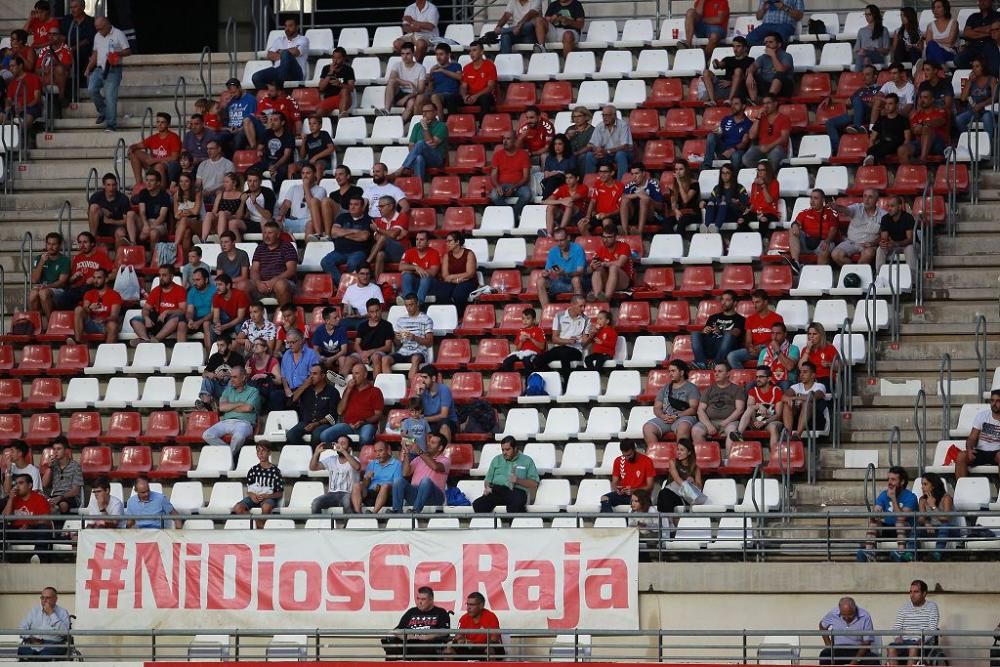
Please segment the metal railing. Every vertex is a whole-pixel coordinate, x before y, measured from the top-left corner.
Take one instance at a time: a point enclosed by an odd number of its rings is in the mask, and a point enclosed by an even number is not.
[[[927,443],[927,398],[925,390],[921,388],[916,395],[913,408],[913,423],[917,438],[917,456],[918,476],[923,477],[926,463]]]
[[[89,170],[85,185],[85,197],[88,202],[93,194],[96,192],[101,183],[101,179],[98,171],[94,166]]]
[[[6,283],[5,270],[2,264],[0,264],[0,335],[6,335],[6,292]]]
[[[64,250],[68,253],[71,249],[72,227],[72,203],[68,200],[64,200],[60,207],[58,215],[58,231],[63,239]]]
[[[841,361],[841,365],[844,369],[843,377],[844,387],[844,406],[847,412],[850,412],[853,404],[853,362],[854,358],[853,349],[853,340],[851,322],[849,318],[844,319],[841,329],[844,343],[842,347],[846,348],[846,358],[838,351],[838,357]]]
[[[981,313],[976,316],[975,341],[975,349],[977,361],[978,392],[981,397],[987,390],[986,381],[988,365],[988,348],[987,321],[985,316]]]
[[[951,426],[951,403],[952,381],[952,359],[950,353],[945,353],[942,358],[939,366],[938,383],[938,390],[940,394],[942,403],[942,412],[941,439],[948,439]]]
[[[207,45],[202,49],[199,61],[199,78],[202,88],[202,97],[206,98],[210,98],[213,90],[212,53],[211,49]],[[206,59],[208,67],[207,78],[206,80],[205,69]]]
[[[227,20],[224,32],[224,41],[228,67],[228,74],[229,78],[233,78],[237,76],[237,55],[236,32],[236,21],[231,15]],[[251,3],[251,10],[252,8],[255,3]]]
[[[913,241],[916,245],[915,252],[917,263],[915,270],[914,299],[914,306],[923,307],[925,296],[925,284],[926,274],[930,269],[932,263],[933,243],[933,225],[925,225],[925,215],[914,216]],[[925,195],[929,186],[928,182],[923,190]]]
[[[957,183],[958,179],[958,170],[957,151],[951,151],[946,158],[944,166],[948,188],[946,207],[946,227],[949,237],[955,237],[957,233],[958,193]]]
[[[966,134],[966,141],[970,162],[969,161],[970,181],[970,202],[973,204],[979,204],[980,176],[980,133],[978,129],[975,129]],[[953,152],[957,153],[957,149]]]
[[[833,449],[840,449],[842,433],[842,423],[841,416],[843,412],[850,412],[852,398],[849,394],[848,390],[851,381],[849,376],[850,366],[845,360],[842,354],[838,351],[837,359],[839,363],[836,373],[831,375],[831,390],[833,394],[830,433]]]
[[[123,189],[125,185],[124,178],[127,173],[128,153],[128,148],[124,138],[119,137],[115,147],[113,159],[113,167],[116,179]]]
[[[887,445],[888,457],[889,466],[902,465],[901,434],[899,426],[893,426],[889,438]]]
[[[182,140],[186,134],[187,128],[187,101],[186,80],[184,76],[179,76],[175,84],[173,100],[173,106],[178,125],[179,134]]]
[[[31,282],[30,277],[31,266],[33,254],[33,237],[31,231],[26,231],[22,237],[19,250],[19,261],[21,266],[23,278],[23,283],[22,308],[27,311],[29,291]],[[4,293],[0,298],[6,297]]]
[[[144,111],[141,123],[141,139],[143,140],[152,135],[155,129],[155,115],[153,109],[147,106]]]
[[[868,285],[863,298],[864,315],[866,326],[865,338],[866,358],[866,371],[869,378],[874,378],[876,374],[877,360],[877,309],[876,286],[873,282]]]
[[[67,45],[71,50],[73,54],[73,61],[71,67],[70,89],[71,93],[71,101],[79,104],[81,83],[80,76],[81,74],[78,59],[80,38],[79,31],[79,26],[74,19],[69,22],[69,29],[66,38]]]

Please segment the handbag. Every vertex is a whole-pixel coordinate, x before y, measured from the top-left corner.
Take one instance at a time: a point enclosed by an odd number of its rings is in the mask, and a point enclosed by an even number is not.
[[[114,290],[122,297],[123,301],[139,301],[140,297],[140,287],[138,278],[134,268],[130,265],[122,265],[118,270],[113,287]]]
[[[668,389],[668,402],[673,409],[678,412],[682,412],[690,409],[690,402],[674,397],[672,391],[672,383]]]
[[[672,482],[667,488],[672,491],[682,499],[686,504],[693,505],[703,504],[707,501],[707,497],[695,484],[689,480],[685,480],[681,485],[676,482]]]

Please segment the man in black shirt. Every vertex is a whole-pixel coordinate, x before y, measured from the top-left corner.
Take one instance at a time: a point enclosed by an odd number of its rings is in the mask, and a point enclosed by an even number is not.
[[[286,443],[290,445],[299,445],[304,444],[304,435],[317,433],[324,428],[331,426],[335,423],[338,415],[337,406],[341,398],[339,391],[327,382],[326,374],[321,365],[315,364],[309,368],[308,388],[302,393],[296,406],[299,422],[294,426],[286,431]]]
[[[135,243],[147,244],[151,251],[155,251],[157,243],[162,239],[167,240],[167,222],[171,208],[171,197],[162,189],[162,175],[157,171],[151,168],[145,175],[145,186],[132,200],[138,207],[138,213],[130,210],[126,216],[127,239],[124,241],[129,244]]]
[[[745,327],[745,319],[735,311],[736,293],[727,289],[720,298],[723,311],[711,315],[702,331],[692,333],[692,348],[695,358],[694,365],[699,368],[711,368],[715,364],[726,360],[729,353],[742,347]]]
[[[979,11],[968,17],[962,35],[965,40],[965,45],[955,55],[954,63],[957,68],[970,68],[972,60],[976,57],[982,55],[983,49],[991,40],[991,27],[993,23],[1000,21],[1000,15],[993,7],[993,0],[978,0]]]
[[[899,98],[895,93],[890,93],[885,96],[882,108],[882,113],[873,125],[870,137],[870,146],[863,164],[867,166],[883,162],[886,156],[895,156],[899,147],[911,141],[911,135],[908,119],[898,112]]]
[[[238,366],[242,367],[245,362],[243,356],[232,348],[231,336],[224,334],[216,340],[216,352],[210,356],[202,375],[203,381],[199,394],[198,409],[215,410],[214,403],[218,400],[229,381],[231,369]]]
[[[381,302],[373,298],[367,301],[366,305],[367,317],[357,328],[357,334],[353,343],[353,352],[350,356],[349,361],[345,363],[345,373],[350,371],[356,363],[370,364],[373,370],[373,377],[377,377],[382,368],[381,358],[385,356],[391,357],[394,338],[394,330],[392,324],[382,318]]]
[[[264,148],[264,162],[267,168],[271,172],[271,176],[276,185],[286,177],[289,164],[291,163],[295,146],[295,138],[290,130],[285,125],[285,116],[281,113],[271,113],[268,119],[268,129],[264,135],[262,144]]]
[[[426,585],[417,589],[415,605],[406,611],[395,628],[398,632],[391,637],[383,638],[382,643],[388,659],[403,656],[403,638],[405,634],[406,657],[417,656],[432,656],[441,654],[450,636],[443,633],[423,634],[419,631],[451,629],[449,613],[442,608],[434,605],[434,590]]]
[[[341,274],[338,264],[346,263],[348,272],[354,273],[365,263],[372,246],[372,219],[368,214],[364,198],[360,195],[354,195],[349,200],[348,211],[338,215],[330,229],[330,235],[334,240],[334,250],[321,259],[321,268],[330,275],[335,286],[339,286]]]
[[[943,78],[941,65],[925,61],[922,66],[925,79],[917,88],[917,98],[922,90],[930,90],[934,99],[934,105],[945,110],[950,119],[954,103],[954,90],[951,82]]]
[[[713,60],[710,68],[705,69],[702,76],[705,85],[707,98],[710,105],[721,103],[728,105],[734,98],[746,98],[746,90],[745,79],[750,66],[754,63],[754,59],[748,56],[747,40],[743,36],[738,36],[733,39],[732,44],[734,55],[720,60]],[[718,76],[713,73],[712,68],[725,70],[723,74]]]
[[[343,47],[335,47],[331,53],[331,65],[326,65],[322,68],[318,85],[322,100],[319,105],[317,112],[322,115],[327,116],[333,115],[333,111],[339,111],[339,116],[344,117],[350,114],[355,83],[355,74],[353,68],[346,63],[347,53]]]
[[[88,220],[91,233],[99,237],[114,237],[116,248],[122,244],[126,234],[126,218],[131,206],[128,198],[119,190],[117,177],[111,172],[104,174],[102,181],[103,188],[92,195],[88,202]]]
[[[322,214],[325,233],[326,238],[321,238],[316,240],[329,240],[330,232],[334,221],[348,206],[348,202],[355,197],[363,197],[363,189],[351,183],[351,169],[345,165],[339,165],[334,171],[334,178],[338,186],[329,193],[329,197],[322,202]]]
[[[914,237],[914,227],[915,221],[912,215],[904,210],[903,202],[901,196],[895,196],[889,202],[887,206],[888,213],[882,217],[880,224],[880,239],[876,254],[875,267],[877,273],[893,253],[902,252],[910,271],[912,280],[917,266],[916,247]],[[895,274],[891,277],[895,281]]]
[[[308,119],[309,133],[303,137],[298,161],[288,165],[288,178],[296,178],[305,164],[310,164],[316,169],[316,173],[320,178],[325,173],[335,149],[334,143],[328,132],[322,129],[322,117],[318,114],[311,114]]]

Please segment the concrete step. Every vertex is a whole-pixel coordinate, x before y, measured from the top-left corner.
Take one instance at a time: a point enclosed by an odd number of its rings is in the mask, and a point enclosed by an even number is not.
[[[989,328],[996,328],[1000,323],[1000,307],[998,307],[997,293],[995,289],[992,298],[963,300],[959,301],[952,299],[944,301],[935,299],[924,303],[922,312],[916,312],[916,306],[911,303],[903,305],[903,323],[900,330],[903,335],[911,334],[940,333],[940,324],[948,324],[948,333],[962,335],[975,333],[975,322],[980,314],[986,317]]]
[[[961,257],[955,255],[952,261],[947,256],[936,259],[935,270],[927,274],[925,278],[925,285],[932,290],[960,288],[970,288],[981,289],[988,286],[995,289],[997,285],[997,279],[1000,275],[1000,261],[997,269],[990,271],[985,267],[975,263],[975,257],[968,258],[963,262]]]
[[[114,170],[114,161],[111,155],[107,154],[101,159],[70,159],[35,161],[25,164],[19,175],[18,190],[59,187],[63,181],[71,188],[74,183],[79,187],[83,187],[91,169],[96,168],[99,174]]]
[[[945,235],[934,238],[935,256],[958,255],[995,255],[1000,254],[1000,238],[995,235],[987,235],[970,234],[954,237],[949,237]]]
[[[132,128],[122,128],[117,132],[107,132],[96,126],[91,122],[88,129],[76,128],[72,131],[63,131],[58,129],[52,133],[44,133],[37,135],[37,148],[70,150],[80,148],[105,148],[109,157],[113,157],[114,149],[120,139],[124,139],[126,146],[141,140],[141,134],[137,120]]]
[[[892,346],[886,341],[880,341],[878,345],[880,363],[904,360],[932,360],[939,364],[945,354],[950,354],[954,364],[958,362],[976,360],[976,353],[973,345],[974,341],[970,337],[967,342],[960,339],[942,340],[935,340],[928,336],[916,337],[908,336],[902,337],[898,346]],[[1000,351],[1000,341],[988,341],[987,348],[987,354],[989,358],[996,358]]]
[[[172,89],[168,94],[161,87],[159,95],[138,96],[137,94],[119,98],[118,108],[119,126],[126,125],[134,118],[136,127],[142,118],[147,108],[152,109],[154,113],[161,111],[165,111],[176,118],[178,108],[183,109],[189,115],[195,112],[194,101],[203,96],[200,91],[193,97],[189,88],[187,103],[185,107],[182,100],[178,100],[178,104],[175,108]],[[87,99],[83,99],[78,105],[73,105],[63,110],[62,117],[56,120],[57,127],[65,127],[70,122],[88,123],[92,125],[97,115],[95,108]]]
[[[51,210],[56,211],[62,206],[63,201],[69,201],[75,211],[86,211],[86,199],[83,187],[84,183],[75,178],[73,184],[59,188],[45,191],[20,191],[0,198],[0,210],[4,216],[10,209],[25,211]],[[22,184],[18,182],[18,186],[20,189]]]

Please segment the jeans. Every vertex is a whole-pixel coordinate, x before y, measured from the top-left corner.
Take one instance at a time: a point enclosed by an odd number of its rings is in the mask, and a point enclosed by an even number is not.
[[[751,359],[751,353],[745,348],[740,348],[732,351],[727,355],[726,359],[732,369],[738,369],[743,368],[744,362]]]
[[[762,23],[745,36],[749,46],[758,46],[764,44],[764,40],[768,33],[774,32],[781,35],[783,43],[787,45],[795,29],[795,25],[791,23]]]
[[[443,157],[438,149],[431,146],[422,140],[420,140],[415,143],[413,148],[406,157],[403,162],[402,167],[413,171],[415,176],[419,177],[423,182],[428,167],[435,168],[441,167],[444,163]]]
[[[206,430],[203,435],[204,440],[208,445],[225,446],[224,435],[230,435],[231,439],[229,445],[234,455],[237,455],[244,442],[254,434],[254,424],[238,419],[225,419],[215,424]]]
[[[715,133],[709,133],[706,139],[705,168],[712,167],[712,162],[717,159],[728,159],[734,167],[738,170],[742,167],[743,151],[735,150],[729,158],[724,158],[720,153],[728,148],[717,145],[718,137]]]
[[[875,48],[870,50],[864,50],[855,55],[854,72],[862,72],[865,66],[869,64],[873,65],[877,67],[885,64],[885,57]]]
[[[424,304],[435,279],[429,276],[422,277],[413,272],[404,272],[402,275],[402,290],[403,296],[413,293],[417,294],[418,303]]]
[[[612,491],[604,495],[601,500],[601,512],[612,512],[614,506],[626,505],[630,503],[631,499],[631,494],[625,494]]]
[[[328,492],[312,500],[311,511],[314,514],[322,513],[325,509],[333,507],[341,507],[346,514],[352,512],[351,493],[342,491],[338,492]]]
[[[435,285],[433,288],[437,303],[450,303],[455,305],[459,318],[463,315],[470,294],[479,287],[477,280],[469,280],[459,283],[447,283],[440,281],[435,281]]]
[[[490,493],[479,497],[473,503],[473,510],[477,513],[486,513],[493,512],[497,506],[506,506],[507,512],[512,513],[520,513],[525,512],[528,501],[528,496],[525,490],[516,487],[512,489],[505,486],[492,486]]]
[[[275,81],[281,84],[289,80],[295,80],[297,81],[306,79],[297,59],[287,51],[280,51],[280,59],[277,66],[258,71],[252,77],[252,81],[255,89],[259,90],[265,87],[270,82]]]
[[[599,165],[607,165],[616,167],[616,176],[619,181],[629,172],[631,161],[631,151],[618,151],[610,155],[598,159],[593,152],[588,152],[584,154],[582,160],[583,162],[584,174],[595,173]]]
[[[359,436],[359,444],[362,446],[373,443],[376,435],[376,425],[367,423],[363,425],[356,432],[349,424],[343,423],[339,423],[323,429],[318,435],[318,441],[315,436],[312,442],[333,442],[342,435],[350,436],[355,434]]]
[[[429,477],[425,478],[416,486],[404,477],[400,477],[395,480],[392,489],[392,507],[395,512],[401,512],[405,502],[410,503],[415,514],[421,512],[426,505],[443,505],[445,500],[443,491],[435,485]]]
[[[533,21],[526,21],[516,34],[512,26],[506,26],[501,30],[500,39],[500,54],[508,54],[512,53],[514,43],[535,43],[535,33]]]
[[[18,647],[17,655],[23,657],[29,658],[28,662],[37,661],[41,657],[67,656],[67,647],[65,643],[46,643],[44,644],[23,644]]]
[[[122,79],[122,69],[114,66],[105,77],[103,68],[98,68],[91,72],[88,82],[88,91],[97,111],[99,117],[104,119],[107,128],[111,130],[117,130],[117,110],[118,94]]]
[[[285,432],[286,441],[284,442],[288,445],[301,445],[305,444],[304,437],[307,433],[304,429],[306,422],[299,422]],[[318,425],[309,436],[316,436],[321,432],[324,426]],[[320,440],[313,437],[310,442],[314,445]]]
[[[976,112],[971,110],[962,112],[956,116],[955,121],[959,133],[966,131],[971,122],[978,121],[982,123],[984,131],[992,138],[996,122],[996,115],[988,109],[984,109],[982,112]]]
[[[850,113],[834,117],[825,121],[826,132],[830,139],[832,152],[836,154],[839,144],[840,135],[847,126],[866,127],[871,117],[871,107],[862,100],[860,96],[854,95],[851,100],[851,109]]]
[[[363,251],[346,252],[333,250],[321,259],[321,268],[332,277],[335,291],[338,287],[340,282],[341,274],[338,265],[342,263],[346,263],[348,272],[354,273],[360,266],[364,264],[367,258],[367,254]]]
[[[720,335],[706,334],[700,331],[691,333],[691,343],[695,361],[702,364],[711,361],[717,363],[723,361],[741,342],[739,337],[727,334]]]
[[[747,168],[755,167],[760,160],[766,158],[769,162],[773,171],[777,173],[783,160],[787,157],[787,151],[785,146],[776,146],[766,153],[763,152],[758,145],[752,145],[746,152],[743,157],[743,166]]]
[[[208,394],[217,402],[228,383],[226,382],[222,382],[218,380],[204,377],[199,394]]]
[[[516,197],[516,201],[513,205],[515,219],[519,219],[524,206],[532,201],[532,194],[530,185],[525,185],[516,187],[514,197]],[[494,190],[489,193],[489,200],[492,205],[505,205],[509,197],[499,193]]]
[[[705,211],[706,213],[704,223],[707,227],[714,227],[720,231],[723,224],[729,222],[736,222],[738,213],[737,209],[733,209],[724,201],[717,204],[709,202],[706,206]]]

